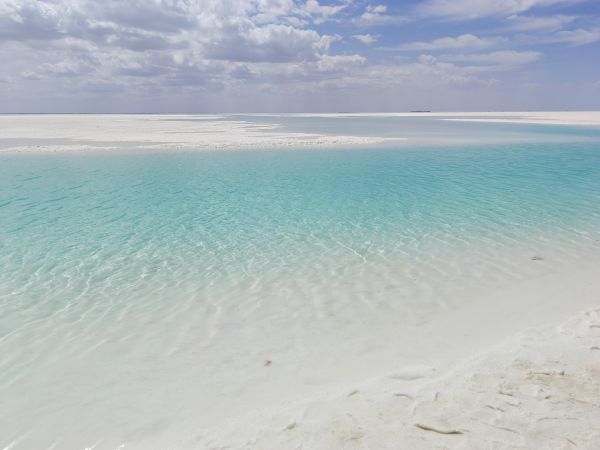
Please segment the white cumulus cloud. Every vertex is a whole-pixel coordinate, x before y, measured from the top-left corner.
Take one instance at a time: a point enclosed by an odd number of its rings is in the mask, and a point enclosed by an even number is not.
[[[445,61],[460,62],[465,62],[478,65],[477,71],[493,71],[510,69],[536,61],[543,55],[539,52],[535,51],[525,51],[504,50],[487,53],[445,55],[439,57]]]
[[[496,15],[512,15],[522,13],[538,7],[567,5],[580,2],[582,0],[428,0],[417,6],[417,13],[423,16],[429,16],[461,21],[481,18]]]
[[[372,44],[378,41],[378,37],[370,34],[355,34],[357,35],[353,35],[353,38],[360,42],[364,44]]]
[[[492,46],[496,44],[496,39],[480,38],[472,34],[463,34],[456,37],[446,37],[435,39],[431,41],[418,41],[400,45],[397,49],[408,51],[425,51],[449,49],[480,49]]]

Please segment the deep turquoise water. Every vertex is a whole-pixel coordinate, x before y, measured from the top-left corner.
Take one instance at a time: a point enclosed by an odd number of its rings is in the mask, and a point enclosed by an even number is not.
[[[409,144],[348,150],[76,154],[0,154],[0,417],[0,448],[22,437],[22,448],[35,448],[43,442],[59,442],[58,448],[81,448],[83,444],[132,442],[148,427],[168,428],[170,421],[206,409],[211,388],[227,406],[234,385],[242,388],[245,377],[232,374],[271,351],[294,360],[285,376],[298,372],[297,361],[312,357],[302,343],[314,338],[327,348],[356,338],[379,321],[399,327],[459,304],[465,291],[482,292],[510,282],[549,271],[578,258],[582,249],[592,255],[600,249],[600,144],[597,131],[567,127],[509,127],[527,138],[492,144],[414,148]],[[325,381],[332,372],[327,364],[346,364],[334,356],[317,369]],[[210,382],[230,378],[227,390]],[[537,265],[530,258],[542,252],[545,259]],[[460,133],[482,129],[461,124]],[[177,406],[162,397],[178,399]],[[74,432],[57,432],[65,426]]]

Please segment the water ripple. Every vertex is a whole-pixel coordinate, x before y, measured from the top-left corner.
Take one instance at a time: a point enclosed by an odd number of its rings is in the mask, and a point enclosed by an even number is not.
[[[566,267],[600,261],[600,153],[595,143],[573,143],[458,149],[341,151],[147,155],[3,157],[0,167],[0,311],[0,399],[0,415],[10,419],[0,426],[0,447],[36,448],[56,441],[58,448],[81,448],[99,442],[100,449],[163,421],[190,418],[198,408],[248,394],[243,374],[275,353],[288,363],[290,390],[300,378],[317,387],[331,368],[358,358],[366,347],[393,354],[397,331],[453,309],[506,284],[552,273]],[[68,423],[78,428],[72,437],[61,437],[56,433]],[[105,429],[117,430],[110,436],[104,436]]]

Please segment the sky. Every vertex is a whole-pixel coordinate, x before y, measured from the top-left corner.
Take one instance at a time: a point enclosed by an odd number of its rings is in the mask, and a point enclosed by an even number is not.
[[[0,113],[21,112],[153,113],[166,112],[305,112],[437,110],[442,111],[600,110],[600,0],[195,0],[0,0]]]

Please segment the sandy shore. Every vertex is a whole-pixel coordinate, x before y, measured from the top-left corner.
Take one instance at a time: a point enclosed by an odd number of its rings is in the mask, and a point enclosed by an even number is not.
[[[596,111],[583,112],[581,111],[570,111],[566,112],[513,112],[473,113],[454,113],[444,119],[446,120],[469,121],[503,123],[525,123],[534,124],[567,125],[600,126],[600,112]],[[450,117],[452,116],[462,116],[460,117]]]
[[[355,448],[401,448],[424,449],[438,448],[497,449],[597,449],[600,442],[600,350],[600,309],[587,311],[558,326],[529,329],[518,334],[494,349],[461,364],[440,376],[432,375],[432,370],[426,367],[408,369],[349,391],[342,396],[324,399],[282,423],[279,432],[267,431],[252,440],[252,444],[239,446],[245,448],[304,448],[308,449]]]
[[[211,449],[223,448],[266,449],[286,448],[320,450],[331,449],[389,449],[394,448],[427,449],[578,449],[595,450],[600,444],[600,349],[600,309],[590,309],[558,325],[533,328],[521,332],[497,346],[442,373],[428,366],[410,367],[392,374],[294,408],[269,418],[267,428],[259,420],[243,425],[245,439],[240,439],[240,430],[211,438],[204,444]]]
[[[290,117],[406,117],[422,117],[446,120],[486,122],[505,123],[522,123],[539,124],[600,126],[600,111],[544,111],[542,112],[410,112],[388,113],[384,112],[380,113],[351,113],[311,114],[307,113],[289,114]],[[264,114],[263,116],[277,117],[277,114]]]
[[[392,140],[399,141],[404,137],[389,137],[338,135],[311,133],[286,132],[277,124],[254,123],[235,119],[227,115],[0,115],[0,152],[51,152],[137,149],[152,150],[210,150],[293,148],[312,148],[376,144]],[[359,113],[325,114],[258,114],[254,116],[279,117],[343,118],[348,117],[425,117],[434,119],[455,121],[600,126],[600,112],[449,112],[445,113]]]
[[[324,147],[344,145],[371,144],[386,140],[381,138],[284,132],[277,125],[252,123],[236,120],[224,120],[223,116],[213,115],[0,115],[0,151],[33,152],[81,151],[133,149],[158,150],[197,150],[260,149],[298,147]]]
[[[596,269],[592,268],[527,281],[495,293],[481,302],[456,311],[441,319],[427,323],[397,341],[397,345],[405,347],[407,356],[397,361],[396,369],[359,382],[352,382],[269,407],[267,403],[242,416],[234,416],[217,427],[193,431],[184,429],[174,433],[180,436],[179,448],[234,449],[291,449],[314,450],[347,449],[473,449],[514,450],[597,449],[600,442],[600,359],[600,311],[597,307],[598,285],[592,281]],[[151,441],[136,443],[134,449],[172,443],[173,429],[163,437],[154,436]],[[277,360],[264,371],[277,370]]]

